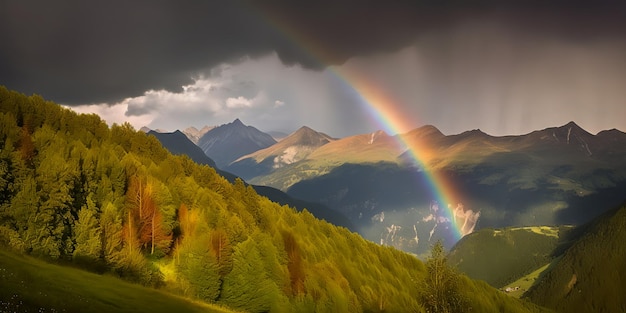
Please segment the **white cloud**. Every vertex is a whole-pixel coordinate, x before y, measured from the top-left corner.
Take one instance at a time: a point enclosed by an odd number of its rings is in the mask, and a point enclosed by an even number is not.
[[[111,106],[107,104],[94,104],[92,105],[86,105],[67,107],[78,113],[94,113],[98,115],[106,122],[110,125],[115,123],[120,125],[126,122],[128,122],[137,129],[150,124],[155,117],[154,114],[146,114],[139,116],[128,116],[124,113],[127,111],[127,105],[123,104]]]
[[[226,99],[226,104],[227,108],[235,109],[238,108],[248,108],[252,106],[252,101],[242,96],[240,96],[236,98],[230,98]]]
[[[282,106],[285,105],[285,102],[280,100],[275,100],[274,103],[274,108],[277,108]]]

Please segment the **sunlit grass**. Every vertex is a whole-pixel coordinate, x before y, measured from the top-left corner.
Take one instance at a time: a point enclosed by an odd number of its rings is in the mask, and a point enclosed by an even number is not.
[[[534,271],[505,286],[502,289],[519,287],[519,289],[508,293],[511,296],[517,298],[521,298],[526,291],[527,291],[541,279],[546,272],[562,258],[558,257],[551,262],[544,265],[538,268]]]
[[[125,282],[115,277],[96,274],[73,268],[51,264],[31,257],[18,255],[4,250],[0,250],[0,312],[7,312],[152,312],[232,312],[220,307],[193,301],[157,290]]]

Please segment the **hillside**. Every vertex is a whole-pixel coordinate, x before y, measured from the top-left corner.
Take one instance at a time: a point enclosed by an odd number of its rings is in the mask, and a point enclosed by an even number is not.
[[[500,288],[532,272],[538,268],[551,262],[554,258],[553,254],[572,227],[544,227],[516,227],[500,229],[485,228],[477,231],[461,239],[450,252],[449,257],[450,264],[473,279],[483,280],[496,288]]]
[[[460,310],[486,312],[536,312],[544,310],[527,302],[511,298],[486,285],[448,272],[445,262],[423,263],[416,258],[393,248],[376,245],[347,230],[316,219],[308,211],[296,212],[290,207],[278,205],[261,196],[240,180],[230,183],[208,166],[195,163],[185,156],[174,156],[164,149],[156,138],[134,130],[129,124],[108,126],[96,115],[80,115],[37,96],[27,97],[0,86],[0,243],[20,252],[119,277],[135,283],[162,288],[185,297],[251,312],[275,311],[322,312],[424,311],[435,305],[462,298]],[[444,272],[455,284],[438,285],[433,278]],[[64,287],[71,287],[60,278],[52,278]]]
[[[230,310],[175,296],[166,292],[148,288],[122,281],[114,277],[95,274],[74,268],[46,263],[31,257],[14,254],[0,247],[0,311],[5,312],[150,312],[231,312]]]
[[[626,248],[623,243],[626,236],[626,204],[619,208],[608,212],[589,225],[586,232],[568,249],[535,286],[523,296],[535,302],[560,312],[626,312],[626,301],[624,301],[623,292],[626,288]]]

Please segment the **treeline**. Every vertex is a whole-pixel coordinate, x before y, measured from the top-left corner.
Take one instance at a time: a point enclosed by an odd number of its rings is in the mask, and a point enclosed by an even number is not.
[[[403,252],[366,241],[356,234],[316,219],[306,211],[299,213],[261,197],[241,181],[231,184],[209,167],[196,164],[185,156],[173,156],[162,147],[156,138],[136,131],[129,124],[108,126],[96,115],[80,115],[37,96],[25,96],[0,86],[0,244],[25,253],[71,262],[94,271],[115,273],[124,279],[163,288],[208,302],[217,302],[234,308],[253,312],[272,311],[325,312],[424,311],[429,308],[430,272],[419,260]],[[537,310],[533,305],[508,298],[483,284],[473,282],[462,276],[456,276],[453,295],[465,298],[463,310],[507,312]]]

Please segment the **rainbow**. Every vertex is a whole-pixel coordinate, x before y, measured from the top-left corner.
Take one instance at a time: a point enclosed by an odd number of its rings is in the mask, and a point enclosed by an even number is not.
[[[361,101],[378,126],[390,135],[397,134],[394,137],[401,151],[406,151],[421,169],[426,181],[434,203],[433,205],[437,205],[445,217],[449,219],[451,224],[452,240],[456,243],[463,235],[463,225],[457,222],[455,215],[455,206],[453,206],[454,192],[452,186],[442,175],[435,171],[429,170],[428,165],[420,153],[420,150],[414,147],[407,141],[406,137],[401,135],[405,131],[414,128],[416,123],[398,109],[398,102],[384,90],[372,83],[363,76],[353,71],[342,71],[335,67],[331,67],[332,73],[339,78],[360,97]]]
[[[387,133],[394,136],[401,151],[406,151],[421,169],[430,190],[429,191],[433,200],[430,208],[435,207],[439,216],[444,215],[450,222],[450,233],[452,242],[456,243],[464,234],[463,225],[457,222],[455,209],[453,205],[454,191],[452,187],[442,175],[435,171],[429,170],[424,158],[418,149],[412,146],[401,134],[414,128],[418,123],[407,114],[402,114],[397,101],[386,91],[373,81],[353,70],[342,69],[332,66],[327,68],[338,80],[357,94],[373,121]],[[285,22],[267,12],[261,12],[262,18],[298,46],[305,53],[323,65],[327,64],[326,60],[331,59],[327,51],[313,40],[308,39],[305,35],[297,32]]]

